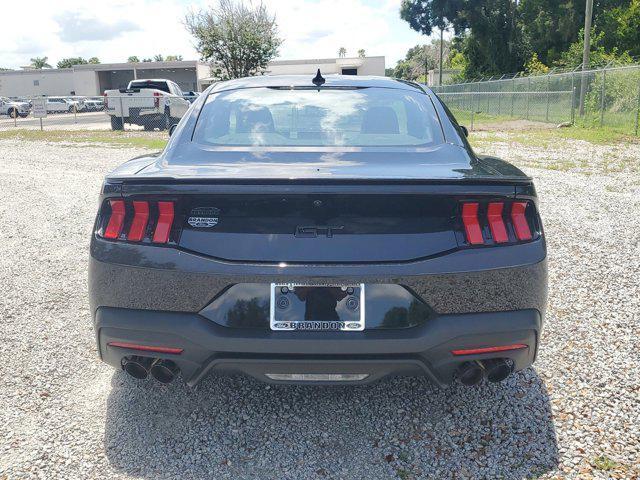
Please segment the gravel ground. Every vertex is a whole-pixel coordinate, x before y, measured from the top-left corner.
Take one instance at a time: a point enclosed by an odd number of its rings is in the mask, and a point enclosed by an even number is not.
[[[150,380],[138,382],[98,362],[87,304],[86,268],[89,238],[102,174],[141,151],[103,146],[0,140],[0,479],[171,478],[342,479],[433,478],[640,478],[640,299],[638,281],[640,266],[640,145],[598,146],[574,141],[543,147],[511,143],[507,133],[497,143],[483,144],[479,133],[479,150],[511,158],[536,178],[550,250],[550,302],[540,355],[535,367],[514,375],[502,384],[468,388],[455,385],[440,391],[421,379],[395,379],[371,386],[330,388],[269,386],[241,377],[210,377],[193,391],[178,381],[166,387]]]

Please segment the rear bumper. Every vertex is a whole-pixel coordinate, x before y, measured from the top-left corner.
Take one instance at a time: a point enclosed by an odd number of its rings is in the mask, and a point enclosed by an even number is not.
[[[534,309],[527,310],[438,316],[421,326],[407,329],[354,332],[276,332],[253,329],[233,329],[220,326],[197,314],[101,307],[95,312],[95,325],[98,348],[103,361],[119,368],[123,357],[141,353],[125,348],[110,346],[109,342],[121,342],[159,346],[167,346],[184,349],[181,354],[150,354],[149,357],[172,359],[180,368],[185,381],[190,385],[195,385],[211,371],[226,372],[240,372],[271,383],[281,383],[266,374],[364,374],[366,378],[349,383],[368,383],[390,375],[425,375],[440,386],[453,381],[455,369],[463,362],[499,357],[512,359],[517,371],[532,364],[535,359],[542,322],[540,312]],[[474,348],[480,345],[505,345],[517,343],[527,344],[528,348],[495,354],[455,356],[450,351],[457,349]]]
[[[426,375],[439,386],[451,382],[457,367],[464,361],[499,357],[513,359],[516,371],[531,365],[535,358],[546,305],[547,287],[546,248],[542,239],[523,245],[461,250],[437,257],[413,262],[390,264],[242,264],[215,259],[176,249],[106,241],[93,237],[89,267],[89,293],[100,355],[105,362],[119,368],[123,357],[140,353],[118,347],[107,346],[110,341],[183,348],[181,355],[152,355],[175,360],[189,385],[197,384],[209,371],[242,372],[272,383],[266,373],[360,373],[369,375],[362,382],[371,382],[388,375]],[[207,314],[216,299],[236,284],[266,284],[279,283],[378,284],[399,285],[427,304],[432,312],[425,322],[410,328],[367,329],[361,332],[275,332],[267,328],[231,328],[218,323]],[[450,350],[517,344],[529,345],[525,349],[501,353],[456,357]]]

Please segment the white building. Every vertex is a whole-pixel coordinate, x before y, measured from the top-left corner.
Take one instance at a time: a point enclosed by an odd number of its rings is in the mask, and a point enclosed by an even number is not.
[[[101,95],[106,89],[124,88],[132,79],[157,78],[167,78],[176,82],[183,91],[201,91],[216,80],[211,77],[209,65],[198,61],[176,61],[174,62],[155,62],[77,65],[67,69],[18,70],[0,72],[0,95],[9,97],[42,95],[53,96],[79,95],[86,96]],[[268,75],[287,74],[315,74],[318,67],[325,74],[377,75],[384,76],[385,60],[383,56],[372,57],[315,59],[299,60],[279,60],[270,62],[264,74]]]

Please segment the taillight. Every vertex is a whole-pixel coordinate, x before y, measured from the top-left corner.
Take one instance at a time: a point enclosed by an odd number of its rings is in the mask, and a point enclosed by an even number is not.
[[[462,203],[461,210],[461,216],[464,232],[464,239],[468,245],[481,245],[504,244],[528,241],[533,239],[532,227],[536,224],[530,212],[528,216],[527,210],[531,203],[525,201],[507,202],[481,202],[476,201]]]
[[[127,240],[132,241],[140,241],[143,239],[148,221],[149,215],[149,204],[145,201],[133,201],[134,214],[133,219],[127,236]]]
[[[104,102],[104,107],[105,109],[108,108],[108,97],[106,93],[103,94]]]
[[[489,204],[487,212],[487,218],[493,239],[497,243],[504,243],[508,241],[508,237],[502,215],[504,204],[501,202],[493,202]]]
[[[110,200],[109,203],[111,210],[109,220],[104,232],[104,237],[110,239],[117,239],[120,235],[124,224],[125,214],[125,204],[123,200]]]
[[[160,93],[158,92],[153,92],[154,100],[154,107],[158,108],[160,104]]]
[[[527,219],[525,215],[527,204],[526,202],[515,202],[512,204],[511,217],[516,235],[519,240],[523,241],[530,240],[532,236],[529,225]]]
[[[174,215],[174,209],[173,202],[158,202],[159,215],[155,230],[153,237],[153,243],[166,243],[169,238],[169,234],[173,223]]]
[[[462,218],[465,230],[466,237],[468,242],[473,245],[478,244],[483,244],[484,241],[478,218],[478,211],[479,203],[464,203],[462,211]]]
[[[98,235],[111,240],[124,240],[132,242],[152,242],[156,244],[165,244],[170,242],[175,213],[174,202],[170,201],[160,201],[156,202],[144,200],[127,201],[118,199],[106,201],[101,213],[100,227],[97,231]]]

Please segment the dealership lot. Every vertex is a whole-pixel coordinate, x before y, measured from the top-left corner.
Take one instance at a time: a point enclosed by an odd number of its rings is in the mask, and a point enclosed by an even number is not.
[[[86,270],[89,240],[102,176],[110,169],[145,150],[88,144],[67,144],[39,141],[0,140],[0,425],[0,479],[29,478],[356,478],[510,478],[551,477],[590,478],[630,478],[640,475],[640,355],[640,301],[637,282],[640,255],[640,143],[594,145],[579,141],[539,144],[516,142],[508,133],[473,134],[481,151],[509,158],[535,177],[549,246],[550,292],[547,320],[537,364],[500,384],[468,389],[457,385],[440,391],[423,379],[394,379],[368,387],[270,387],[242,377],[211,377],[193,391],[179,381],[165,387],[152,380],[137,382],[98,361],[87,302]],[[82,118],[107,117],[100,112],[83,114]]]

